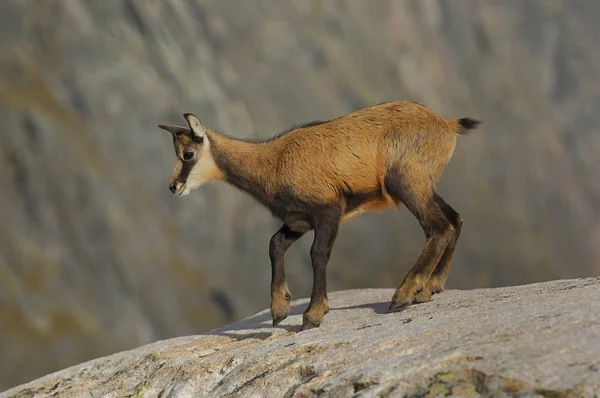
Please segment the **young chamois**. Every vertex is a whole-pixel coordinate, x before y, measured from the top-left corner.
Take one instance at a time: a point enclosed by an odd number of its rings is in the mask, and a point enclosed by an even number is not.
[[[291,296],[286,283],[284,268],[284,254],[288,248],[308,231],[314,230],[314,238],[310,251],[313,270],[313,286],[310,302],[303,315],[303,330],[319,326],[329,309],[326,286],[326,269],[340,224],[366,212],[378,211],[404,204],[418,220],[424,231],[426,240],[423,250],[392,298],[390,310],[430,300],[432,295],[444,289],[463,222],[462,218],[436,191],[436,185],[455,148],[457,136],[475,128],[481,122],[469,118],[447,121],[423,105],[407,101],[398,101],[365,108],[327,122],[312,122],[265,141],[253,142],[226,137],[205,127],[197,117],[189,113],[183,114],[189,127],[170,125],[158,125],[172,134],[177,161],[169,187],[173,194],[184,195],[208,181],[224,181],[249,194],[269,209],[284,224],[270,239],[269,253],[272,270],[271,289],[271,314],[274,327],[287,317]]]

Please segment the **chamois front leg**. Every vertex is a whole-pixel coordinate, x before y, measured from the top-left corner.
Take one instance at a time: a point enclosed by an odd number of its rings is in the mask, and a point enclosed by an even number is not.
[[[271,314],[273,322],[273,326],[276,326],[288,316],[289,306],[291,295],[286,282],[284,266],[284,259],[285,253],[294,242],[304,235],[304,232],[292,231],[285,223],[272,237],[270,241],[269,254],[272,269],[271,292]]]
[[[329,311],[326,283],[326,269],[334,243],[338,233],[341,216],[341,210],[329,210],[315,220],[315,237],[310,252],[313,270],[313,285],[310,303],[303,315],[303,324],[301,330],[306,330],[320,326],[325,314]]]

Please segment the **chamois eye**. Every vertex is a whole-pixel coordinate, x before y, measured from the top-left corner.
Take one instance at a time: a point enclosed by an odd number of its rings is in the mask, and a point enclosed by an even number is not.
[[[193,158],[194,154],[194,152],[190,151],[186,151],[188,152],[184,152],[183,158],[185,159],[183,160],[189,160]]]

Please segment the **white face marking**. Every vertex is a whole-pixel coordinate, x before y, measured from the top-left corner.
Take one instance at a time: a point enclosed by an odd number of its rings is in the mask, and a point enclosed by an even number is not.
[[[187,184],[184,189],[180,194],[179,192],[179,196],[184,196],[188,195],[191,191],[187,186]]]
[[[207,130],[197,117],[190,113],[185,113],[184,117],[188,123],[190,129],[181,126],[167,125],[159,125],[159,127],[172,133],[173,142],[177,156],[177,162],[170,182],[169,187],[173,194],[180,195],[186,195],[206,182],[220,179],[221,174],[212,156],[210,149],[210,141],[207,134]]]
[[[189,173],[182,191],[178,194],[182,196],[188,195],[191,191],[199,187],[208,181],[215,180],[218,175],[218,168],[212,157],[210,149],[210,143],[207,137],[205,137],[200,152],[196,153],[197,159]]]

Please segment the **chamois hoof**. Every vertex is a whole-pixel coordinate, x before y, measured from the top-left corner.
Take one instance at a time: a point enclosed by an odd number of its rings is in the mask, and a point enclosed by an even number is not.
[[[301,331],[310,329],[317,328],[319,327],[323,320],[324,315],[322,311],[315,313],[314,309],[312,312],[305,312],[303,315],[303,324],[301,328]]]
[[[320,324],[316,324],[312,322],[308,321],[304,321],[302,327],[301,326],[301,331],[317,328],[321,325]]]
[[[288,314],[287,313],[276,316],[273,316],[273,323],[272,321],[273,327],[274,327],[278,326],[280,322],[287,318]]]
[[[445,280],[435,276],[432,276],[428,283],[428,287],[432,294],[442,293],[445,289],[444,284],[445,286]]]
[[[286,286],[286,288],[283,294],[272,294],[271,311],[271,315],[273,322],[274,327],[278,325],[282,321],[287,318],[289,310],[289,303],[291,299],[291,294]]]
[[[427,302],[431,301],[432,293],[430,290],[426,288],[416,294],[413,299],[412,304],[418,304]]]
[[[441,293],[442,292],[446,289],[443,287],[436,286],[434,285],[431,289],[432,295],[435,294]]]
[[[406,307],[412,304],[412,298],[411,301],[404,300],[392,301],[389,307],[388,313],[389,312],[390,312],[398,310]]]

